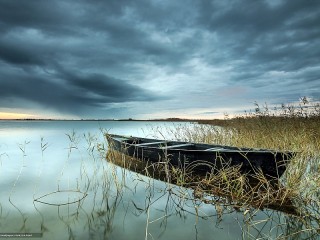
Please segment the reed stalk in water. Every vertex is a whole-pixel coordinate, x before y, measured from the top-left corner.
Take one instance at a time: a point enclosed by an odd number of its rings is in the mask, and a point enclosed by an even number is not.
[[[194,201],[196,210],[198,201],[216,206],[217,220],[221,219],[225,208],[232,208],[243,213],[244,232],[250,233],[250,229],[255,229],[258,224],[269,221],[272,217],[268,216],[266,220],[255,222],[251,220],[256,210],[251,209],[261,209],[266,207],[290,213],[286,217],[290,228],[286,234],[277,236],[278,239],[289,237],[309,236],[312,240],[320,230],[320,203],[319,199],[320,193],[320,108],[319,104],[307,105],[305,101],[296,106],[283,105],[279,108],[272,111],[266,105],[261,108],[257,103],[254,112],[245,114],[231,119],[206,121],[200,121],[201,124],[186,124],[176,125],[176,129],[169,128],[166,133],[162,128],[160,135],[167,136],[173,136],[173,140],[237,146],[238,147],[269,148],[269,149],[294,151],[298,153],[290,162],[285,173],[281,178],[279,184],[274,185],[261,174],[257,175],[255,184],[249,183],[248,176],[241,174],[239,168],[226,165],[221,170],[213,169],[204,176],[193,175],[192,168],[181,169],[170,165],[170,161],[162,161],[146,164],[138,159],[133,159],[120,153],[109,151],[107,159],[120,166],[176,185],[193,189],[191,196],[183,192],[169,192],[182,198]],[[159,135],[159,129],[155,129],[155,135]],[[253,236],[244,234],[244,238],[250,238]],[[299,226],[294,225],[299,222]]]

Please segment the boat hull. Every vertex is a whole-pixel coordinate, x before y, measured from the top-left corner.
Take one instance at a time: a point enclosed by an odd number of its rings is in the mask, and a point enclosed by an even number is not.
[[[253,176],[261,173],[268,179],[277,179],[281,177],[285,171],[288,163],[294,154],[290,152],[283,152],[264,149],[260,149],[240,148],[218,145],[201,144],[172,141],[160,141],[156,139],[151,139],[132,137],[125,137],[117,135],[107,135],[108,144],[110,148],[126,155],[134,157],[145,161],[154,162],[166,162],[174,166],[181,168],[188,169],[194,172],[205,174],[208,172],[216,171],[226,167],[239,167],[242,174]]]

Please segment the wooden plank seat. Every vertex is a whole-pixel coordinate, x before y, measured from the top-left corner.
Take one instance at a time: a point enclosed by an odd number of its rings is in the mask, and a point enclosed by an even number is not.
[[[227,151],[231,149],[227,149],[219,147],[215,147],[207,149],[203,150],[205,151]]]
[[[152,142],[144,143],[136,144],[134,145],[139,147],[140,146],[145,146],[157,144],[159,145],[160,144],[166,144],[166,142],[164,141],[160,141],[158,142]]]
[[[180,144],[168,146],[160,147],[162,149],[168,149],[177,148],[189,146],[193,146],[195,144],[187,143],[185,144]]]

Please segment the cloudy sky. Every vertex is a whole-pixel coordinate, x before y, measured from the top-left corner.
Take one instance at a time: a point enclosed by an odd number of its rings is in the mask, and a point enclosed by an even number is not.
[[[254,108],[253,102],[276,104],[295,102],[302,96],[320,99],[320,1],[316,0],[183,0],[55,0],[46,1],[36,0],[0,0],[0,117],[109,118],[162,118],[171,117],[214,118],[227,113],[240,112]]]

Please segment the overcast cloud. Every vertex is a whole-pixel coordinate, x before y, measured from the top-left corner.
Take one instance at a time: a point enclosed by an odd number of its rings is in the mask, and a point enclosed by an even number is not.
[[[248,110],[254,101],[272,104],[289,103],[305,96],[320,100],[320,0],[262,0],[258,1],[240,0],[213,1],[205,0],[121,0],[62,0],[40,1],[0,0],[0,112],[21,112],[42,117],[51,116],[62,116],[74,118],[103,118],[206,117],[215,117],[225,112]]]

